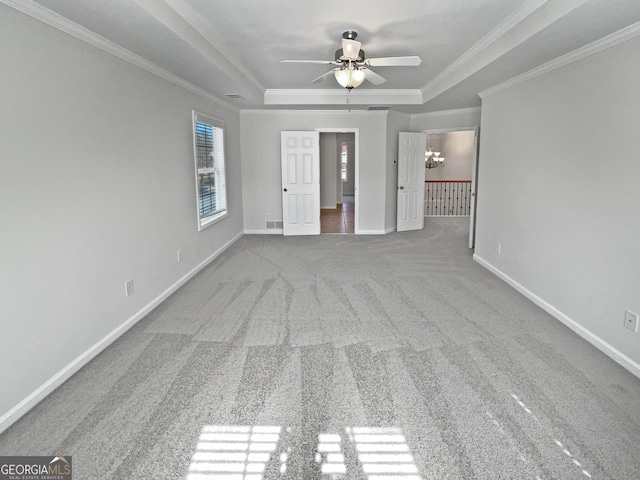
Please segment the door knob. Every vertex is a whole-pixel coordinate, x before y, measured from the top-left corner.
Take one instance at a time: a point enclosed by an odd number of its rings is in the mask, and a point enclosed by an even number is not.
[[[400,186],[399,189],[402,190],[404,189],[404,186]]]
[[[284,188],[284,192],[287,192],[287,188]]]

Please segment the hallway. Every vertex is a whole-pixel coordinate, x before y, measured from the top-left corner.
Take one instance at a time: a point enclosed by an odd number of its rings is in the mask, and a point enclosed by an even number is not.
[[[338,234],[343,234],[354,233],[354,204],[352,200],[348,202],[344,200],[342,204],[338,204],[336,209],[321,209],[321,233]]]

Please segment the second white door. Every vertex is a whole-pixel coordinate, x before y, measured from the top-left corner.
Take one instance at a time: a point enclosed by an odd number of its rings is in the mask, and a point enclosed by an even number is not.
[[[397,231],[417,230],[424,228],[424,202],[425,180],[425,167],[426,133],[399,132],[398,161]]]

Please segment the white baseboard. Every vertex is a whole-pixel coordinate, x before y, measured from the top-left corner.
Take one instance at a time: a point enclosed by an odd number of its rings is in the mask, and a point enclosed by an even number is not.
[[[640,379],[640,365],[636,362],[596,335],[526,288],[497,268],[477,255],[473,255],[474,260],[500,278],[515,289],[558,320],[626,369]]]
[[[150,302],[122,324],[75,359],[6,413],[0,417],[0,434],[20,418],[95,357],[110,345],[128,330],[211,262],[240,238],[245,232],[240,232],[215,252]]]
[[[264,230],[245,230],[244,233],[248,235],[283,235],[283,229],[266,229]],[[390,233],[396,230],[394,226],[393,228],[384,230],[361,230],[356,234],[361,235],[382,235]]]
[[[276,229],[251,230],[244,230],[244,234],[255,235],[282,235],[283,233],[283,229],[279,228],[281,229],[276,228]]]

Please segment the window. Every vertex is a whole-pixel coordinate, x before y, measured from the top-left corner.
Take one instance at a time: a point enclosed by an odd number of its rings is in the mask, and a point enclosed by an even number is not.
[[[198,229],[202,229],[227,215],[226,196],[225,161],[224,152],[224,122],[194,111],[193,116],[195,169],[196,177],[196,189],[198,220]]]
[[[348,180],[347,173],[347,165],[348,159],[347,148],[347,144],[343,143],[341,147],[341,177],[343,182],[346,182]]]

